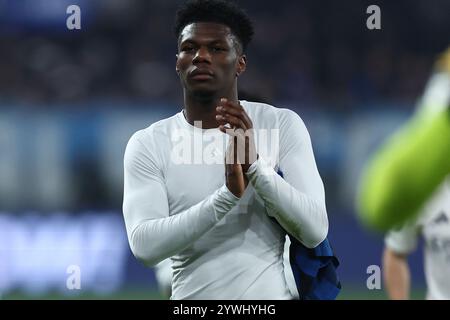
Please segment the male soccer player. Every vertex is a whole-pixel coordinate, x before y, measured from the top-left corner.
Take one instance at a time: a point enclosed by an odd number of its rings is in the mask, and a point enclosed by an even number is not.
[[[171,256],[172,262],[172,299],[291,299],[283,268],[283,253],[286,231],[308,248],[314,248],[327,237],[328,224],[323,183],[317,169],[308,132],[301,118],[294,112],[265,104],[238,100],[237,91],[237,80],[246,69],[247,59],[245,52],[253,33],[251,21],[243,11],[232,3],[218,0],[198,0],[188,2],[178,11],[175,28],[178,44],[176,67],[184,93],[184,106],[180,112],[135,133],[129,140],[124,157],[124,197],[123,210],[130,247],[135,256],[150,267]],[[268,139],[273,132],[277,139]],[[226,143],[213,143],[221,139]]]
[[[416,248],[418,237],[423,236],[425,243],[424,249],[425,267],[425,271],[427,287],[427,294],[426,298],[433,300],[450,299],[450,278],[447,273],[450,269],[450,176],[438,189],[424,207],[417,219],[404,225],[402,228],[390,231],[385,238],[385,249],[383,255],[383,271],[385,284],[388,294],[391,299],[409,299],[410,279],[409,267],[407,259],[408,255]]]
[[[382,231],[386,231],[402,224],[417,215],[425,202],[443,181],[450,172],[450,47],[438,60],[437,67],[429,82],[422,100],[419,104],[420,109],[409,122],[404,125],[377,153],[369,163],[362,178],[358,198],[358,212],[363,222],[368,226]]]

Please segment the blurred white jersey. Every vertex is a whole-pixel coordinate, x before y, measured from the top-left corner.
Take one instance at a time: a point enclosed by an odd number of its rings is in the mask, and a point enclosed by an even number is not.
[[[424,207],[422,212],[415,221],[405,225],[402,229],[389,232],[385,239],[386,246],[395,252],[403,254],[407,254],[414,250],[417,245],[418,237],[422,236],[425,242],[424,250],[425,268],[425,274],[427,285],[427,299],[433,300],[450,299],[450,192],[450,179],[447,179],[440,187]]]

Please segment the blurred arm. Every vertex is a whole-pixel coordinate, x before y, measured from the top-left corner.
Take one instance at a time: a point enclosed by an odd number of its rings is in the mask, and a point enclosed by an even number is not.
[[[390,249],[386,247],[383,254],[383,273],[385,285],[389,299],[394,300],[405,300],[409,299],[410,285],[410,273],[409,266],[407,260],[407,256],[403,254],[399,254]]]
[[[385,247],[382,258],[383,266],[383,273],[384,281],[389,298],[395,300],[402,300],[409,299],[410,287],[410,271],[407,259],[408,255],[416,248],[420,230],[417,222],[409,222],[400,229],[396,230],[392,230],[387,233],[385,237]]]
[[[280,177],[269,164],[264,161],[261,157],[251,165],[246,174],[258,194],[265,202],[268,213],[275,218],[285,230],[295,237],[308,248],[316,247],[326,238],[328,231],[328,221],[325,203],[324,187],[316,166],[309,134],[302,120],[295,112],[283,109],[280,118],[280,168],[285,178]]]
[[[363,221],[370,226],[382,230],[387,230],[413,217],[428,198],[450,172],[450,108],[431,115],[418,114],[399,131],[375,156],[368,166],[362,178],[359,192],[358,205],[359,213]]]
[[[123,210],[129,243],[133,254],[147,265],[152,266],[165,259],[172,256],[190,245],[208,231],[240,200],[228,190],[225,185],[201,202],[178,214],[169,217],[169,209],[167,195],[161,172],[154,157],[144,146],[140,141],[139,132],[130,139],[125,152],[124,163],[124,193]]]

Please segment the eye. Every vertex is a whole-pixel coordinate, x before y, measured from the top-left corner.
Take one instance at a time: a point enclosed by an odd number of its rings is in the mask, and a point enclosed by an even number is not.
[[[183,46],[181,49],[182,52],[188,52],[186,53],[192,52],[194,51],[194,47],[192,46]]]
[[[215,46],[211,49],[215,52],[227,51],[226,50],[226,49],[222,47]]]

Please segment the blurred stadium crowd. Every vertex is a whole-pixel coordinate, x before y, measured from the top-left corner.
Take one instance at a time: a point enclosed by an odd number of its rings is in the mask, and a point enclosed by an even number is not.
[[[242,89],[259,94],[271,101],[295,101],[305,106],[320,103],[331,108],[347,108],[380,99],[409,103],[414,100],[424,84],[434,57],[445,45],[444,39],[449,39],[448,16],[450,4],[447,0],[434,0],[432,5],[426,1],[382,1],[382,30],[370,31],[365,26],[368,15],[365,10],[370,3],[366,1],[288,1],[264,2],[245,0],[239,2],[255,20],[256,35],[249,51],[249,68],[241,83]],[[176,42],[171,28],[176,8],[182,1],[108,0],[86,1],[48,0],[24,1],[0,1],[0,101],[10,101],[43,106],[62,102],[67,103],[97,99],[180,103],[181,92],[174,70]],[[82,15],[82,30],[73,32],[65,31],[65,6],[72,4],[80,4]]]

